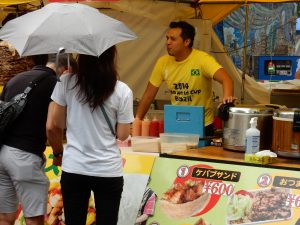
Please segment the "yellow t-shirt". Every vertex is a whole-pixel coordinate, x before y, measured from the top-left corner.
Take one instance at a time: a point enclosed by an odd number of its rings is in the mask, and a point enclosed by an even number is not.
[[[166,55],[159,58],[153,70],[149,80],[152,85],[159,87],[164,80],[166,82],[171,94],[171,101],[172,105],[180,105],[205,106],[205,126],[212,124],[214,119],[213,116],[212,93],[212,78],[216,71],[222,67],[213,57],[206,53],[195,49],[194,48],[188,58],[183,61],[177,62],[173,56]]]

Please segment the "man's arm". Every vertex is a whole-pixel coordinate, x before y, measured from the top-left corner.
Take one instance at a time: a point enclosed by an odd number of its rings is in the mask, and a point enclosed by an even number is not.
[[[153,85],[152,85],[149,81],[146,89],[141,100],[140,100],[136,113],[136,117],[134,118],[142,120],[149,109],[151,104],[155,98],[156,95],[159,89],[160,88]]]
[[[220,69],[216,71],[213,77],[214,79],[215,80],[222,84],[223,90],[223,103],[229,103],[233,102],[237,98],[233,96],[233,91],[234,93],[233,86],[233,81],[230,76],[229,76],[224,68],[220,68]]]
[[[54,165],[60,166],[61,164],[62,155],[63,151],[63,134],[65,126],[66,120],[66,107],[58,105],[57,103],[53,102],[49,103],[48,113],[46,127],[46,131],[48,140],[53,150],[54,157],[53,162]]]

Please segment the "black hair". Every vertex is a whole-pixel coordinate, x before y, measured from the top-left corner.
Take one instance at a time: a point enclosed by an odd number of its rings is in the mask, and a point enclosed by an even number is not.
[[[98,57],[97,56],[85,55],[82,54],[78,55],[78,72],[77,76],[78,78],[75,86],[79,86],[79,91],[77,94],[77,96],[82,103],[88,103],[93,110],[97,107],[101,105],[114,91],[115,86],[118,78],[118,74],[116,68],[116,56],[117,52],[115,46],[112,46],[104,52]]]
[[[169,24],[169,28],[180,28],[182,30],[181,35],[181,36],[183,39],[184,40],[190,39],[190,42],[189,47],[191,48],[193,47],[193,43],[195,35],[195,28],[190,24],[184,21],[181,21],[175,22],[174,21]]]
[[[46,54],[42,54],[40,55],[36,55],[30,56],[32,59],[35,65],[46,65],[48,61],[48,55]]]

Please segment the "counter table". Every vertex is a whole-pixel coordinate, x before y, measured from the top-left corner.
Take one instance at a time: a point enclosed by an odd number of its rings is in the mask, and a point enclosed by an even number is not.
[[[275,168],[280,168],[292,170],[296,170],[300,171],[300,159],[287,158],[277,157],[276,162],[270,164],[264,165],[249,163],[244,162],[244,152],[238,151],[226,150],[221,147],[208,146],[206,147],[196,149],[192,149],[180,152],[175,152],[171,154],[161,154],[162,157],[179,158],[183,159],[181,158],[196,160],[215,162],[238,164],[242,165]]]

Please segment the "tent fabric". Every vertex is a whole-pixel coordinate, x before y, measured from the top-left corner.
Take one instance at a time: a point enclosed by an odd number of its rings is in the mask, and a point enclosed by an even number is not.
[[[286,3],[299,2],[299,0],[198,0],[199,6],[199,10],[200,18],[204,19],[208,19],[212,21],[214,25],[219,22],[234,10],[242,6],[242,5],[254,3]]]
[[[198,0],[198,3],[203,4],[237,4],[260,3],[280,3],[295,2],[299,2],[299,0]]]
[[[240,99],[241,95],[242,84],[242,71],[238,70],[233,63],[231,58],[228,54],[224,52],[224,47],[215,33],[212,33],[212,47],[213,51],[218,52],[223,52],[221,53],[213,54],[217,61],[223,65],[226,70],[233,80],[234,84],[235,95]],[[253,79],[247,75],[245,76],[244,93],[244,103],[249,104],[265,104],[269,103],[270,99],[270,90],[267,89],[260,85]],[[213,88],[218,96],[222,96],[221,89],[222,91],[221,85],[215,82],[214,83]]]
[[[36,0],[1,0],[0,4],[0,8],[3,8],[10,5],[14,5],[25,4],[29,3],[36,2]]]
[[[223,20],[229,13],[239,8],[242,5],[236,4],[229,4],[231,5],[224,4],[220,4],[216,5],[212,4],[203,4],[205,5],[200,5],[199,10],[200,18],[208,20],[210,20],[214,23],[212,24],[216,24]]]
[[[150,10],[150,14],[155,15],[163,13],[155,13],[157,12],[164,11],[165,7],[170,7],[174,9],[173,12],[178,12],[179,10],[185,13],[185,17],[191,18],[190,15],[195,13],[195,9],[191,8],[189,4],[180,3],[180,1],[168,2],[159,1],[155,0],[122,0],[115,2],[99,2],[91,0],[83,1],[81,3],[89,4],[97,8],[103,7],[116,8],[125,8],[129,9],[134,7],[142,13]],[[231,12],[236,9],[245,4],[256,3],[277,3],[296,2],[300,2],[296,0],[198,0],[199,5],[198,9],[199,11],[199,15],[202,19],[206,19],[210,20],[215,24],[219,22]],[[35,3],[40,1],[34,0],[1,0],[0,5],[0,9],[9,5],[15,5],[29,3]],[[152,11],[155,5],[159,7],[156,12]],[[43,0],[44,4],[48,4],[47,0]],[[72,2],[77,2],[76,0]],[[176,17],[176,15],[173,16]]]
[[[21,13],[24,11],[31,10],[35,9],[39,7],[41,3],[40,0],[0,0],[0,25],[3,25],[2,22],[6,17],[9,13]]]

